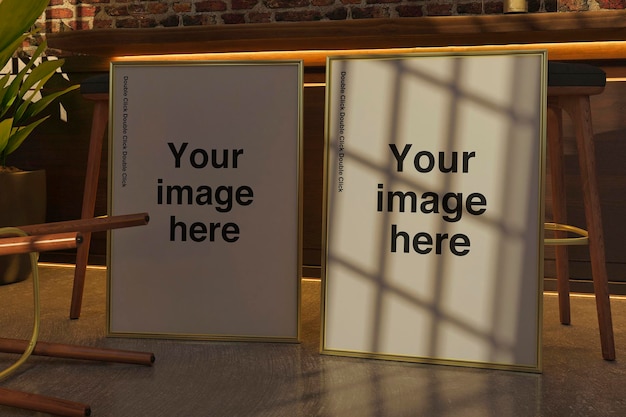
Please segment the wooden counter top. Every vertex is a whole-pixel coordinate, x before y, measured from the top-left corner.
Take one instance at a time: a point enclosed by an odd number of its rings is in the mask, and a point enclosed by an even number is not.
[[[592,53],[596,41],[626,41],[626,10],[611,11],[465,16],[457,16],[305,22],[290,23],[252,24],[199,26],[167,28],[90,30],[47,34],[49,46],[68,53],[91,55],[105,58],[134,55],[275,51],[369,49],[485,45],[552,43],[589,43],[586,49]],[[626,58],[626,48],[619,42],[601,55],[609,59]]]

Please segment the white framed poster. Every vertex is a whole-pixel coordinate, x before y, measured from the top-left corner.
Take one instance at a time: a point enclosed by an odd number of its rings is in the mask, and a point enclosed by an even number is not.
[[[543,263],[543,195],[547,54],[543,51],[440,54],[436,53],[384,56],[353,56],[329,58],[327,65],[326,144],[325,258],[323,264],[323,310],[321,352],[327,354],[536,372],[541,372],[541,326]]]
[[[108,335],[226,340],[299,341],[300,254],[302,61],[237,62],[233,61],[120,61],[111,63],[110,101],[109,214],[148,212],[151,219],[147,227],[111,231],[108,265]]]

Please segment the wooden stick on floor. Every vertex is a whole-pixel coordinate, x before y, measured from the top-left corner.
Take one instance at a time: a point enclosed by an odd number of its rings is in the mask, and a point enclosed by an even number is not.
[[[74,402],[52,397],[1,388],[0,389],[0,404],[23,409],[46,413],[58,416],[71,417],[82,417],[91,415],[91,409],[89,405]]]
[[[61,358],[111,362],[151,366],[155,361],[155,357],[153,353],[147,352],[140,352],[72,345],[38,341],[35,346],[33,353],[35,355]],[[0,352],[22,354],[28,346],[29,341],[17,339],[0,338]]]

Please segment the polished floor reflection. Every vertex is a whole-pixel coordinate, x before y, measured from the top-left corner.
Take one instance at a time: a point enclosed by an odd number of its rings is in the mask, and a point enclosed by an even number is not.
[[[82,315],[78,320],[68,320],[73,269],[54,266],[41,266],[42,317],[41,340],[46,341],[155,352],[156,362],[153,367],[33,357],[15,374],[0,383],[0,387],[32,392],[90,404],[93,417],[204,417],[277,416],[380,417],[413,416],[437,417],[616,416],[626,415],[626,395],[623,387],[626,380],[626,298],[613,298],[612,303],[618,361],[602,361],[593,297],[575,296],[572,300],[572,326],[562,326],[558,323],[557,300],[553,294],[544,295],[543,374],[536,374],[328,356],[319,354],[319,280],[304,280],[302,287],[302,344],[216,342],[120,338],[107,338],[105,334],[106,312],[106,270],[89,269]],[[0,337],[29,338],[32,321],[32,285],[29,281],[0,287]],[[40,413],[0,405],[0,417],[46,416]],[[0,368],[4,369],[16,359],[16,355],[0,354]]]

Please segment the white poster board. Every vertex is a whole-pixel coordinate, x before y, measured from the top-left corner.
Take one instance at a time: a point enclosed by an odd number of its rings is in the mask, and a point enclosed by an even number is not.
[[[543,273],[543,190],[546,90],[546,54],[540,51],[514,53],[407,55],[329,58],[327,76],[327,143],[324,282],[323,291],[322,353],[537,372],[541,370],[541,284]]]
[[[114,336],[130,335],[152,337],[281,341],[299,341],[300,235],[300,183],[302,63],[298,61],[242,62],[120,62],[111,63],[110,170],[110,215],[148,212],[151,220],[147,226],[112,231],[110,236],[108,306],[108,332]]]

